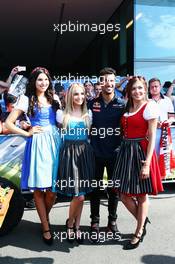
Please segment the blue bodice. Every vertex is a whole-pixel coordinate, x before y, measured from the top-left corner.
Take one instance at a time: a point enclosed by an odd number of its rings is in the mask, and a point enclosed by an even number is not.
[[[71,120],[68,125],[66,130],[62,130],[62,137],[64,134],[64,140],[87,140],[88,138],[88,129],[83,121],[73,121]]]
[[[32,117],[31,115],[29,118],[32,126],[36,126],[36,125],[45,127],[46,126],[52,125],[56,125],[56,114],[52,107],[53,106],[47,106],[45,107],[35,108],[34,111],[35,115]]]

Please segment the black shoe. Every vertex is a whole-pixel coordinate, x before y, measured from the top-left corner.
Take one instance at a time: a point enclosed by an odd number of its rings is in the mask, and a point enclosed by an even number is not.
[[[84,241],[83,233],[81,231],[79,227],[76,227],[74,226],[75,237],[76,241],[80,244],[82,244]]]
[[[98,243],[99,241],[99,223],[93,223],[91,224],[90,237],[90,241],[94,243]]]
[[[119,230],[118,229],[116,221],[109,221],[107,226],[108,232],[112,232],[113,236],[113,239],[118,240],[122,239],[121,238],[121,234]]]
[[[132,236],[136,238],[139,240],[135,243],[131,243],[132,240],[130,241],[125,245],[124,245],[123,249],[126,250],[131,250],[137,248],[139,245],[141,241],[142,243],[141,237],[143,236],[138,236],[135,234]]]
[[[29,209],[35,208],[35,204],[34,199],[32,199],[30,200],[25,202],[25,208],[31,208]]]
[[[75,241],[75,236],[74,227],[72,227],[74,226],[70,227],[68,225],[69,218],[68,220],[67,218],[66,222],[65,226],[66,224],[66,228],[67,238],[68,242],[72,242],[71,243]]]
[[[147,223],[150,223],[151,225],[151,223],[148,217],[146,217],[143,227],[143,232],[141,237],[141,241],[143,241],[144,237],[146,234],[146,227]]]
[[[43,231],[43,236],[42,236],[44,243],[48,245],[52,245],[53,243],[53,239],[52,234],[51,237],[49,239],[44,237],[44,234],[48,232],[51,234],[50,231],[51,230],[45,230],[47,231]]]

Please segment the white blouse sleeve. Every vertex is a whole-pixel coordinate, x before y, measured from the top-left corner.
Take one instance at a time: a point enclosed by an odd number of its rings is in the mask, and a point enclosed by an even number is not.
[[[145,120],[149,120],[151,119],[158,118],[160,116],[159,109],[157,103],[152,100],[150,100],[146,106],[144,112],[143,111],[143,116]]]
[[[20,110],[26,113],[27,113],[29,105],[29,98],[27,96],[23,95],[21,95],[17,100],[17,102],[15,104],[14,109]]]
[[[92,124],[92,112],[89,108],[88,112],[90,123],[90,127]]]
[[[56,113],[56,121],[61,124],[63,123],[63,111],[59,109],[58,109]]]

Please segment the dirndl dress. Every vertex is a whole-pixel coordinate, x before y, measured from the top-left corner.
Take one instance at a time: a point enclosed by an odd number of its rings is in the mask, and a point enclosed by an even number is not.
[[[92,184],[94,179],[95,163],[93,150],[91,146],[88,141],[87,129],[85,125],[84,121],[76,121],[72,120],[68,122],[68,127],[65,132],[63,140],[63,144],[60,151],[59,168],[57,186],[59,194],[60,193],[67,196],[77,196],[84,195],[92,191]]]
[[[143,113],[147,105],[148,104],[144,104],[139,110],[131,115],[124,114],[122,117],[121,122],[124,138],[119,149],[117,153],[113,176],[114,186],[118,184],[117,190],[121,193],[131,196],[141,196],[147,194],[155,195],[159,192],[164,190],[163,189],[159,167],[155,150],[153,153],[150,166],[150,177],[145,179],[140,178],[141,169],[143,164],[142,161],[146,160],[146,154],[148,143],[147,135],[148,131],[148,120],[144,120]]]
[[[56,126],[56,114],[51,106],[34,108],[34,117],[29,117],[32,127],[37,125],[42,127],[44,131],[40,133],[37,133],[27,139],[26,148],[25,146],[24,156],[22,164],[21,189],[24,190],[46,190],[48,189],[54,192],[56,191],[56,185],[58,168],[59,156],[59,152],[60,148],[61,140],[58,130]]]

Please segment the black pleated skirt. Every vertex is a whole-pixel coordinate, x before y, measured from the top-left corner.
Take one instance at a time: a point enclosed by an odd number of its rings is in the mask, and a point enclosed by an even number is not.
[[[145,154],[140,144],[141,139],[126,139],[122,141],[121,146],[119,150],[116,155],[116,160],[114,168],[113,178],[114,184],[116,181],[119,185],[118,190],[122,193],[130,195],[141,195],[149,193],[151,194],[153,190],[152,188],[152,184],[151,177],[150,177],[146,179],[142,179],[140,178],[140,174],[143,163],[141,162],[145,160]]]
[[[63,144],[60,153],[59,167],[59,171],[57,185],[57,191],[65,195],[71,196],[75,196],[84,195],[92,191],[93,182],[95,173],[95,162],[93,150],[90,144],[86,141],[79,141],[81,140],[74,141],[70,141],[66,140]]]

